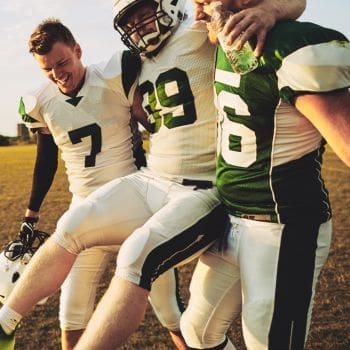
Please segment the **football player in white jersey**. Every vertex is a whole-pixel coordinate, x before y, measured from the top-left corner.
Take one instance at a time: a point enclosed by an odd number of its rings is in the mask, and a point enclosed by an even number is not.
[[[208,154],[216,143],[215,112],[208,100],[212,95],[211,85],[213,52],[205,38],[206,30],[201,23],[193,24],[190,18],[183,17],[183,22],[178,23],[178,18],[183,16],[179,3],[144,1],[116,1],[115,6],[115,27],[122,35],[122,39],[127,46],[138,52],[144,57],[142,69],[139,79],[140,91],[143,97],[143,108],[147,110],[155,132],[152,136],[148,164],[153,177],[158,177],[158,183],[164,176],[174,180],[199,186],[202,182],[193,180],[211,180],[210,172],[212,168]],[[119,269],[116,276],[77,348],[82,349],[92,349],[97,346],[112,347],[120,345],[134,329],[141,318],[138,318],[140,311],[144,309],[144,301],[136,305],[133,300],[144,296],[145,291],[136,286],[144,287],[141,275],[141,284],[135,277],[127,275],[127,270]],[[190,193],[182,204],[176,203],[176,207],[171,205],[171,198],[167,205],[158,211],[146,225],[135,233],[123,245],[125,256],[119,255],[118,264],[134,272],[138,265],[133,263],[136,256],[128,259],[125,252],[132,253],[139,244],[149,245],[149,234],[156,235],[158,225],[173,225],[174,215],[177,222],[177,231],[182,232],[180,222],[188,220],[187,211],[192,210],[192,220],[198,212],[199,204],[194,205],[194,194]],[[169,236],[157,253],[166,249],[167,263],[175,257],[169,243],[177,241],[176,236]],[[149,260],[154,259],[153,251],[147,258],[142,257],[144,271]],[[129,324],[123,322],[132,309],[135,319],[128,318]],[[179,27],[169,31],[170,22]],[[97,327],[101,321],[110,327]],[[121,288],[128,292],[126,296],[119,292]],[[176,190],[180,194],[184,189],[179,186]],[[108,308],[113,300],[114,308]],[[180,249],[188,249],[185,244]],[[216,225],[223,224],[218,220]],[[158,262],[164,266],[160,258]],[[189,182],[187,177],[192,178]]]
[[[322,157],[326,141],[346,165],[350,166],[350,42],[342,33],[310,23],[286,21],[278,23],[269,31],[258,67],[243,75],[234,72],[222,48],[218,45],[214,83],[219,119],[219,129],[216,185],[230,216],[232,226],[225,251],[213,246],[201,256],[191,282],[189,304],[181,319],[181,328],[187,344],[193,349],[214,349],[225,341],[225,334],[233,319],[241,314],[245,346],[250,350],[302,350],[306,343],[317,279],[328,255],[331,239],[331,211],[328,193],[321,175]],[[260,0],[223,0],[224,9],[234,11],[256,4]],[[210,1],[196,0],[197,12],[203,11],[210,15]]]
[[[226,213],[222,209],[213,181],[215,172],[216,128],[216,112],[212,102],[213,94],[212,85],[214,50],[207,40],[207,30],[201,23],[193,24],[185,15],[183,2],[155,1],[116,1],[115,27],[123,32],[123,42],[144,56],[144,64],[140,78],[140,88],[144,108],[148,113],[154,132],[150,141],[149,168],[107,184],[89,196],[78,206],[68,211],[60,220],[53,238],[45,244],[51,255],[37,253],[6,305],[16,322],[34,306],[36,299],[48,294],[60,284],[74,262],[76,254],[90,245],[123,243],[118,256],[116,275],[89,325],[83,340],[76,348],[116,348],[136,329],[143,317],[149,291],[154,280],[170,267],[195,256],[208,247],[217,237],[226,232],[228,222]],[[54,277],[41,286],[35,286],[30,296],[24,293],[24,287],[34,283],[29,276],[34,276],[40,264],[45,264],[50,271],[56,271]],[[143,218],[148,216],[149,220],[129,236],[123,234],[123,228],[136,218]],[[91,234],[96,227],[100,227],[102,232],[99,238]],[[64,257],[65,265],[57,264],[57,257]]]
[[[84,67],[81,60],[82,51],[69,29],[57,20],[50,19],[43,22],[35,29],[29,41],[29,49],[49,81],[34,93],[21,99],[19,109],[26,126],[37,133],[37,157],[33,179],[32,193],[21,231],[34,230],[34,225],[38,218],[40,206],[52,183],[57,166],[58,148],[65,165],[69,183],[69,189],[73,196],[71,206],[75,205],[100,186],[116,178],[135,172],[145,161],[141,138],[135,120],[130,118],[130,110],[133,100],[139,63],[139,58],[127,51],[117,53],[105,62]],[[59,318],[62,331],[62,349],[72,349],[76,343],[93,311],[97,286],[109,260],[115,257],[117,246],[101,246],[84,250],[78,257],[71,271],[61,289]],[[164,286],[176,286],[172,281],[166,281],[168,273],[152,289],[151,297],[158,290],[155,307],[163,326],[175,331],[179,329],[179,318],[181,310],[177,304],[177,293],[175,289],[168,293]],[[0,282],[0,292],[3,303],[9,291],[7,284],[9,279],[3,278]],[[170,271],[169,279],[176,278]],[[144,222],[137,222],[135,228]],[[8,274],[13,271],[5,269]]]

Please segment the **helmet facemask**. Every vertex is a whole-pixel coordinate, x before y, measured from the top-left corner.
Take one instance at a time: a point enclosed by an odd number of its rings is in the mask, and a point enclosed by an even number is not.
[[[156,54],[163,43],[172,33],[177,27],[180,21],[183,17],[183,13],[178,16],[178,20],[174,20],[174,17],[168,14],[162,7],[162,0],[154,1],[154,12],[129,28],[128,27],[125,18],[131,8],[135,8],[135,5],[142,6],[145,2],[145,0],[136,0],[128,4],[123,10],[118,12],[114,19],[114,28],[120,33],[122,42],[130,49],[135,52],[144,55],[152,55]],[[148,33],[142,35],[142,28],[153,22],[155,25],[155,31]],[[115,6],[118,9],[117,3]]]

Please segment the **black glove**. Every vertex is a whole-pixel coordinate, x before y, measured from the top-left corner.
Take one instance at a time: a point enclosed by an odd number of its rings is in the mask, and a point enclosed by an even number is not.
[[[28,244],[28,246],[32,246],[32,244],[35,239],[35,227],[37,222],[39,221],[39,217],[24,217],[22,223],[20,227],[19,236],[21,241]]]
[[[34,217],[25,217],[22,222],[19,234],[20,240],[24,247],[25,251],[29,252],[33,255],[37,249],[42,245],[49,236],[50,235],[46,233],[37,229],[36,229],[35,225],[39,219],[38,217],[32,218]]]
[[[5,255],[9,260],[13,261],[24,256],[24,254],[28,253],[32,256],[36,251],[45,241],[50,235],[40,230],[35,229],[35,223],[38,222],[38,218],[25,217],[21,225],[19,233],[19,239],[9,242],[5,248]]]
[[[38,223],[39,219],[39,217],[31,217],[25,216],[22,221],[22,224],[25,223],[32,225],[34,228],[35,226],[35,224]]]

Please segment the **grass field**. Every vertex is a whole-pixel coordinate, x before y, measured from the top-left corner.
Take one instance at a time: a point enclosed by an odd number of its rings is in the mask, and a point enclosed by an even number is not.
[[[349,214],[350,202],[350,170],[341,163],[332,151],[327,151],[323,174],[330,192],[333,209],[334,236],[329,259],[321,275],[314,308],[314,314],[307,346],[307,350],[350,350],[350,334],[349,330],[350,320],[350,218]],[[29,198],[33,164],[35,156],[35,145],[29,145],[25,146],[0,147],[0,159],[1,163],[0,180],[0,244],[4,245],[8,240],[15,239]],[[21,328],[17,333],[17,350],[49,350],[60,349],[59,331],[57,317],[58,299],[56,294],[43,306],[38,306],[24,321]],[[55,181],[41,209],[40,229],[49,232],[53,232],[57,220],[69,205],[70,198],[63,167],[61,163]],[[148,310],[146,318],[138,330],[122,349],[130,349],[151,350],[174,349],[165,330],[160,327],[151,310]],[[187,287],[194,263],[181,268],[181,279],[183,296],[187,299],[188,295]],[[234,340],[238,350],[244,350],[240,330],[240,321],[236,321],[230,329],[230,337]],[[107,285],[112,273],[112,264],[101,285],[101,293]]]

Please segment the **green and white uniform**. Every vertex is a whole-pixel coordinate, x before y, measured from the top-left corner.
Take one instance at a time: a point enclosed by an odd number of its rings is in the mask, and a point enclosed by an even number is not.
[[[239,76],[233,73],[223,51],[219,48],[216,62],[215,87],[220,118],[217,172],[217,185],[224,202],[231,214],[237,216],[258,214],[266,215],[267,221],[285,223],[312,217],[320,218],[323,222],[329,219],[331,215],[328,196],[320,172],[324,147],[321,135],[306,118],[297,111],[293,104],[294,98],[303,93],[324,93],[349,86],[349,49],[344,42],[345,38],[340,34],[333,31],[323,29],[311,23],[286,22],[275,27],[269,34],[259,68],[249,74]]]
[[[324,140],[319,132],[294,106],[295,97],[302,94],[322,94],[350,87],[350,46],[348,40],[340,33],[309,23],[287,21],[278,24],[269,32],[258,68],[245,75],[234,74],[222,48],[217,49],[215,80],[216,103],[219,111],[219,128],[217,170],[217,185],[223,201],[230,214],[232,226],[227,249],[223,252],[215,246],[202,256],[194,274],[191,285],[191,292],[197,299],[191,301],[182,319],[182,328],[188,345],[195,348],[211,348],[224,342],[226,331],[232,319],[242,313],[243,334],[247,348],[251,350],[274,349],[302,349],[306,340],[311,314],[312,302],[318,275],[328,255],[331,237],[331,212],[328,194],[321,176],[322,154],[324,150]]]
[[[150,150],[147,160],[148,167],[151,171],[167,178],[181,181],[182,178],[198,179],[214,181],[215,175],[216,127],[216,111],[213,102],[213,94],[212,85],[215,48],[208,43],[206,27],[201,23],[195,23],[189,28],[192,22],[190,18],[183,22],[174,34],[168,39],[165,50],[161,50],[157,56],[144,62],[139,79],[140,90],[143,95],[143,106],[150,114],[149,119],[155,130],[150,139]]]
[[[72,98],[62,94],[53,82],[48,81],[36,92],[23,98],[20,108],[23,120],[28,128],[33,129],[46,127],[50,130],[55,142],[61,151],[61,156],[64,161],[69,182],[69,190],[75,196],[84,198],[99,187],[112,179],[129,174],[137,170],[132,152],[132,136],[130,122],[130,109],[136,84],[137,72],[133,75],[134,79],[128,84],[123,84],[122,65],[122,52],[114,54],[108,62],[87,66],[85,81],[77,96]]]

